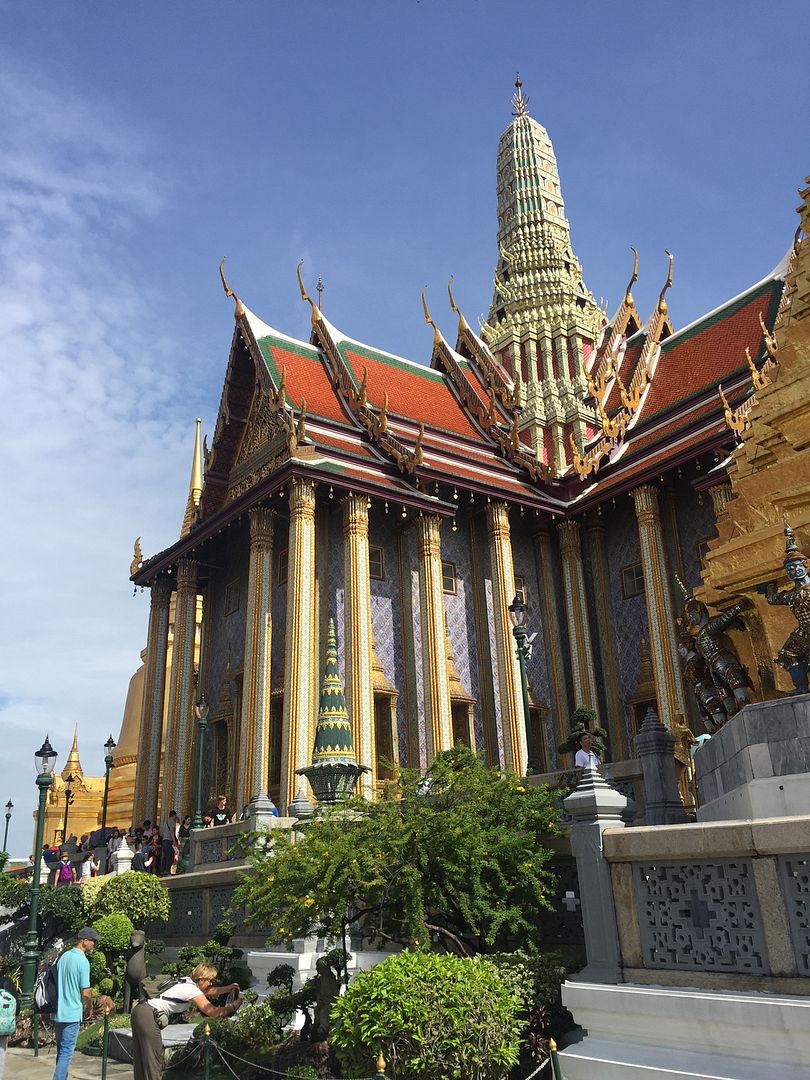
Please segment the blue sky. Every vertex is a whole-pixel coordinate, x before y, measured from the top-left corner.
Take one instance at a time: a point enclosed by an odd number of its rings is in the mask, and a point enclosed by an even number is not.
[[[432,335],[421,319],[419,292],[426,285],[435,319],[452,335],[444,288],[452,272],[458,299],[470,322],[488,310],[495,257],[495,151],[508,120],[515,70],[520,69],[533,116],[546,126],[555,146],[574,246],[591,291],[614,308],[629,276],[631,242],[640,250],[639,307],[649,311],[665,277],[665,246],[677,257],[669,310],[678,327],[762,278],[786,251],[795,228],[796,189],[810,170],[807,137],[809,7],[799,3],[650,3],[410,2],[275,3],[252,0],[124,4],[39,0],[37,4],[0,3],[0,394],[5,406],[4,528],[0,540],[0,714],[7,737],[0,746],[1,803],[13,798],[12,851],[28,854],[34,787],[30,754],[48,730],[63,763],[77,721],[86,771],[100,772],[103,739],[117,732],[128,680],[144,642],[148,598],[133,595],[126,574],[135,535],[150,555],[175,539],[182,515],[196,414],[213,428],[232,329],[231,306],[222,294],[215,267],[226,253],[230,282],[258,315],[285,332],[306,337],[308,320],[295,285],[294,264],[303,257],[309,284],[322,274],[326,314],[343,332],[412,358],[428,360]]]

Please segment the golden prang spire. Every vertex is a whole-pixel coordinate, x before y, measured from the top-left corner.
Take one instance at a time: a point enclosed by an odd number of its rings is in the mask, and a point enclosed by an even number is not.
[[[196,521],[203,488],[202,450],[201,449],[201,419],[197,418],[195,422],[195,436],[193,457],[188,496],[180,535],[181,539],[187,535]]]
[[[75,724],[72,746],[61,774],[64,780],[70,775],[75,779],[83,777],[83,769],[80,760],[78,748],[78,726]]]

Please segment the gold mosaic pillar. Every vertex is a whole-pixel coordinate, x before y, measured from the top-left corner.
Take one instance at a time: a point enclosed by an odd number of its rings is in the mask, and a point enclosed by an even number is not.
[[[575,708],[583,706],[598,710],[597,687],[588,612],[581,544],[580,523],[575,520],[560,523],[558,527],[571,661]]]
[[[550,530],[547,524],[542,524],[534,533],[535,554],[537,559],[538,579],[541,586],[541,597],[546,651],[553,707],[554,730],[556,734],[555,746],[565,740],[568,734],[567,723],[570,710],[562,649],[562,633],[557,602],[557,591],[553,568],[554,556]]]
[[[592,524],[587,530],[594,588],[601,671],[607,713],[606,724],[610,737],[610,746],[614,760],[622,760],[627,756],[626,747],[625,711],[620,692],[615,644],[615,627],[610,604],[609,567],[605,543],[605,530],[603,524]]]
[[[194,669],[197,603],[197,564],[193,560],[181,559],[177,565],[177,579],[173,652],[171,671],[162,792],[162,817],[166,817],[171,809],[175,809],[180,817],[192,812],[190,800],[193,777],[192,751],[194,742]]]
[[[644,485],[630,492],[634,501],[638,525],[648,618],[649,641],[660,719],[668,727],[676,722],[676,714],[686,715],[686,711],[680,669],[673,607],[665,558],[657,489],[651,485]]]
[[[133,824],[140,825],[147,819],[155,821],[158,811],[157,805],[161,763],[160,756],[164,708],[168,645],[169,611],[172,588],[171,581],[165,578],[157,581],[151,586],[151,600],[145,665],[143,701],[139,734],[138,754],[133,811]]]
[[[315,487],[313,480],[297,477],[290,482],[289,503],[290,512],[285,643],[285,659],[280,798],[280,812],[284,813],[295,797],[301,779],[295,775],[295,770],[310,764],[313,747],[315,716],[315,691],[318,663],[316,625]]]
[[[421,515],[416,522],[418,543],[422,669],[424,692],[425,728],[427,763],[431,763],[436,754],[453,746],[449,682],[446,666],[445,644],[445,621],[442,580],[440,529],[440,519],[434,515]]]
[[[370,767],[371,773],[364,773],[358,785],[358,793],[371,797],[377,777],[372,672],[370,577],[368,533],[368,496],[351,494],[343,499],[345,665],[347,706],[351,724],[355,751],[359,763]]]
[[[501,724],[504,748],[504,765],[520,775],[525,775],[527,760],[527,747],[521,683],[516,652],[516,645],[507,608],[514,598],[515,588],[508,506],[503,502],[489,502],[486,509],[491,574],[493,586],[493,601]]]
[[[274,512],[266,507],[255,507],[249,512],[250,532],[250,546],[244,656],[243,685],[236,805],[239,810],[250,801],[267,795],[268,787],[270,716],[272,618],[271,610],[274,527]]]

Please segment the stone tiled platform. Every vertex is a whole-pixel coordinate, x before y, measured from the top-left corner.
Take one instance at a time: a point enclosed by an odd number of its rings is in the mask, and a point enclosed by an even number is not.
[[[697,815],[699,821],[778,817],[806,814],[810,799],[810,695],[799,696],[749,705],[734,717],[715,735],[701,746],[695,756],[696,775],[701,805]]]

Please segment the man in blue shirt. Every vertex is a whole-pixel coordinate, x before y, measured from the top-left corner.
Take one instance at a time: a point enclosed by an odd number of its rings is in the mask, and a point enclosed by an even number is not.
[[[67,1080],[69,1066],[75,1047],[81,1022],[88,1014],[91,1006],[90,973],[88,954],[92,952],[99,938],[97,932],[91,927],[85,927],[78,932],[76,946],[61,956],[57,962],[58,1000],[54,1018],[54,1028],[56,1037],[57,1057],[52,1080]]]

